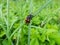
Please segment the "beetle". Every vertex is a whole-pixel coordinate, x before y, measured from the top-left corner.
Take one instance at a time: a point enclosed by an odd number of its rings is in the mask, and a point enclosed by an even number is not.
[[[25,22],[29,24],[31,20],[33,17],[32,13],[31,15],[30,13],[26,18]]]

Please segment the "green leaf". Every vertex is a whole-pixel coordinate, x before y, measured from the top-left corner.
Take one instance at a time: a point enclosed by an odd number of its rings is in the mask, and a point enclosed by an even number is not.
[[[11,45],[8,40],[4,39],[6,40],[3,40],[2,44],[5,45]]]
[[[38,39],[32,39],[30,43],[30,45],[39,45]]]

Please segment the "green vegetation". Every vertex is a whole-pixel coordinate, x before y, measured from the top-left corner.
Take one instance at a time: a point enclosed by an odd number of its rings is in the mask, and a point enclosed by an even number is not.
[[[0,45],[60,45],[60,0],[0,0]],[[30,21],[30,23],[28,23],[29,21],[27,18],[28,14],[29,16],[30,14],[34,16],[33,17]],[[26,22],[27,20],[27,24]]]

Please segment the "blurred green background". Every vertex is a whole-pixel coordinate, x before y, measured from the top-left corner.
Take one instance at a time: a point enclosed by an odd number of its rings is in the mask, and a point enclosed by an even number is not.
[[[50,0],[52,1],[48,0],[0,0],[0,45],[60,45],[60,0]],[[28,15],[31,15],[29,14],[34,15],[35,13],[35,15],[32,19],[28,25],[25,21]],[[44,4],[48,3],[48,5],[46,5]],[[47,2],[50,1],[49,3]],[[43,6],[45,5],[45,7]]]

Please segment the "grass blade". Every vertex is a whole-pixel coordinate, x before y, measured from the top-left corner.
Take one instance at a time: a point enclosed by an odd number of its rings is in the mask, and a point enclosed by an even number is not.
[[[45,4],[41,7],[33,14],[34,16],[38,14],[49,4],[52,0],[48,0],[46,4]]]

